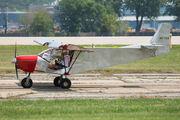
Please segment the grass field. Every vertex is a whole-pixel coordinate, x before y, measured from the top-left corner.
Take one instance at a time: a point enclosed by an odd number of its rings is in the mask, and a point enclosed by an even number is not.
[[[58,119],[63,120],[110,120],[133,120],[153,119],[160,120],[176,120],[180,118],[180,99],[169,99],[163,98],[165,99],[159,98],[150,99],[140,98],[129,98],[125,99],[121,98],[122,99],[76,99],[54,100],[46,100],[42,99],[38,100],[12,100],[0,101],[0,120],[7,120],[12,119],[16,120],[25,119],[43,119],[54,120]]]
[[[173,46],[169,53],[164,54],[156,57],[151,58],[147,58],[145,59],[132,62],[119,65],[107,68],[97,70],[95,71],[102,72],[110,72],[129,73],[133,73],[152,72],[175,73],[180,72],[180,45],[173,45]],[[7,72],[5,73],[11,72],[15,72],[14,67],[14,63],[13,65],[10,61],[13,57],[14,59],[14,51],[15,53],[14,47],[16,46],[12,45],[0,45],[0,68],[0,72]],[[47,48],[46,46],[43,47],[39,45],[18,45],[17,48],[17,56],[20,55],[36,55]],[[98,46],[105,47],[118,47],[122,45],[100,45]]]

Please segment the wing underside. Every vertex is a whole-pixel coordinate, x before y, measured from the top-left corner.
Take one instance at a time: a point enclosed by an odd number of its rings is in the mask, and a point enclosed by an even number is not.
[[[44,37],[39,37],[41,38],[37,38],[33,41],[41,45],[45,46],[46,45],[50,48],[52,48],[64,50],[68,50],[83,51],[89,51],[89,50],[83,47],[77,45],[69,44],[64,43],[53,39]]]

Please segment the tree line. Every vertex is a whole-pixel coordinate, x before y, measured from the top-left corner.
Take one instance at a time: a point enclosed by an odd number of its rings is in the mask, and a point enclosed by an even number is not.
[[[139,32],[144,18],[151,20],[153,20],[157,18],[161,15],[160,10],[162,7],[166,7],[166,10],[164,14],[179,16],[180,16],[180,0],[61,0],[56,7],[57,13],[56,13],[58,18],[60,18],[59,20],[61,24],[61,28],[69,31],[70,32],[100,32],[98,31],[105,32],[109,32],[113,33],[119,30],[123,27],[118,21],[117,23],[117,18],[119,18],[123,17],[125,9],[126,10],[130,10],[131,13],[135,15],[136,19],[136,32]],[[176,20],[180,20],[180,17],[176,17]]]
[[[29,4],[40,5],[45,4],[49,4],[55,1],[56,0],[0,0],[0,7],[1,9],[5,9],[7,7],[13,11],[25,11],[29,8],[27,7],[31,5]]]
[[[60,0],[56,6],[55,7],[55,14],[56,20],[60,23],[61,29],[67,32],[109,32],[113,35],[115,32],[120,31],[126,30],[128,26],[128,22],[117,21],[117,19],[123,17],[125,9],[131,10],[129,11],[136,16],[136,32],[139,32],[142,24],[143,18],[149,19],[152,20],[157,18],[161,14],[159,9],[165,6],[166,10],[164,14],[172,15],[176,16],[176,20],[180,20],[180,0],[173,0],[175,1],[169,0]],[[37,31],[46,32],[50,32],[50,29],[53,29],[53,21],[54,19],[51,14],[46,11],[42,10],[38,10],[37,12],[32,13],[26,12],[26,14],[22,15],[20,18],[22,24],[26,30],[34,33]]]

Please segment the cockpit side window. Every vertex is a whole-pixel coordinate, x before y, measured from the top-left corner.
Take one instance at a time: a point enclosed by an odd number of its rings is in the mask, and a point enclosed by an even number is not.
[[[52,51],[51,58],[52,56],[51,61],[51,63],[54,64],[56,59],[58,59],[54,56],[61,56],[61,54],[62,50],[57,50],[59,49]]]
[[[55,55],[56,50],[54,48],[51,48],[47,49],[37,55],[40,56],[44,59],[50,62],[52,58],[54,52]]]

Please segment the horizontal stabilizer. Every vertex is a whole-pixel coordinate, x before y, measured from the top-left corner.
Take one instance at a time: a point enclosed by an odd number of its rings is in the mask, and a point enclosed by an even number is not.
[[[163,45],[141,45],[141,48],[146,49],[157,49],[159,47],[163,47]]]

